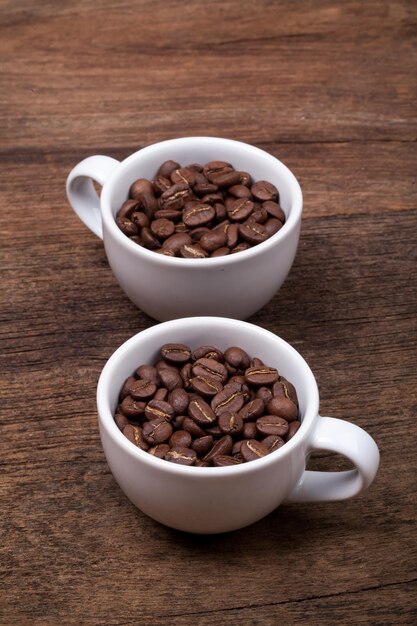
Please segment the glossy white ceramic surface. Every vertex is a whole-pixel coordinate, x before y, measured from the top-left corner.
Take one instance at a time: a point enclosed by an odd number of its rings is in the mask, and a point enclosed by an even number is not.
[[[80,218],[97,236],[102,237],[110,266],[121,287],[132,301],[147,314],[158,320],[200,315],[214,315],[245,319],[261,308],[272,298],[287,276],[293,263],[298,245],[302,211],[302,193],[296,178],[288,168],[276,158],[257,148],[244,143],[226,139],[209,137],[191,137],[165,141],[144,148],[121,162],[106,156],[92,156],[79,163],[70,173],[67,180],[67,193],[70,203]],[[255,180],[265,179],[275,184],[280,193],[280,203],[286,215],[286,222],[281,230],[265,242],[243,252],[223,257],[204,259],[169,258],[146,249],[129,240],[116,226],[115,215],[128,194],[129,187],[138,177],[153,178],[160,164],[169,158],[185,165],[194,162],[203,163],[219,159],[231,162],[236,169],[249,172]],[[100,201],[93,187],[92,179],[103,185]]]
[[[139,333],[122,345],[111,357],[103,369],[98,385],[97,398],[100,431],[104,452],[111,471],[124,492],[133,503],[146,514],[158,521],[174,528],[195,533],[217,533],[233,530],[255,522],[273,510],[284,501],[303,502],[338,500],[352,497],[367,488],[373,480],[378,469],[379,455],[375,442],[364,430],[346,421],[319,416],[319,396],[315,379],[307,363],[289,344],[270,332],[245,322],[217,317],[195,317],[162,323]],[[302,424],[295,436],[280,449],[261,459],[237,466],[216,468],[184,467],[154,457],[136,447],[118,429],[113,418],[119,392],[124,381],[140,364],[156,362],[160,346],[169,342],[182,342],[193,348],[208,344],[224,349],[233,345],[241,346],[252,356],[258,356],[268,365],[276,367],[278,371],[295,385],[298,394]],[[306,456],[314,449],[325,449],[343,454],[352,461],[355,469],[343,472],[319,472],[305,471]]]

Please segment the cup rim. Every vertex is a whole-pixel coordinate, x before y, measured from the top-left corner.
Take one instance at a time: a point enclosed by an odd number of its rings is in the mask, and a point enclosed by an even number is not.
[[[313,373],[307,363],[297,350],[279,336],[263,328],[247,322],[229,318],[215,317],[192,317],[176,319],[160,323],[139,332],[131,337],[117,348],[105,363],[99,378],[97,388],[97,406],[100,429],[103,427],[116,445],[126,454],[157,470],[180,476],[193,476],[200,480],[204,477],[230,477],[236,474],[243,474],[260,471],[278,460],[290,455],[295,448],[300,446],[308,437],[319,414],[319,394],[317,384]],[[119,429],[114,419],[110,404],[111,387],[113,374],[132,351],[137,350],[143,340],[147,338],[156,337],[168,327],[174,328],[185,324],[190,327],[204,328],[209,324],[226,325],[230,327],[240,326],[265,337],[281,346],[297,360],[309,387],[309,401],[299,430],[284,446],[262,458],[238,465],[222,467],[207,467],[185,466],[160,459],[139,448],[127,439]],[[157,340],[155,347],[159,347]]]
[[[203,269],[231,266],[242,260],[248,260],[271,249],[298,227],[301,218],[303,203],[302,191],[299,182],[291,170],[280,160],[262,149],[240,141],[218,137],[208,136],[193,136],[166,140],[146,146],[128,156],[117,166],[103,186],[100,202],[103,223],[108,231],[126,251],[154,262],[162,266]],[[213,144],[225,143],[234,146],[247,153],[252,152],[271,162],[283,172],[288,180],[293,198],[293,205],[284,225],[280,230],[265,241],[236,254],[231,254],[220,257],[212,257],[201,259],[189,259],[178,257],[169,257],[147,249],[130,240],[117,226],[111,210],[110,197],[119,178],[123,173],[144,151],[148,154],[160,150],[165,147],[168,151],[170,145],[186,144],[190,142],[203,142]]]

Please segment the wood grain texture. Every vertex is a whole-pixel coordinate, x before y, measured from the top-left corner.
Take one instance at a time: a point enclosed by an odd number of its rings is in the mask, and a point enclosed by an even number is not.
[[[0,235],[1,296],[0,367],[1,557],[0,623],[4,625],[203,625],[346,624],[400,626],[416,622],[415,421],[417,412],[416,357],[417,265],[417,109],[417,10],[414,2],[248,1],[174,2],[5,0],[0,5]],[[321,395],[321,413],[352,421],[370,432],[381,450],[381,466],[376,481],[365,494],[343,503],[283,506],[253,526],[227,535],[200,537],[162,527],[134,508],[119,490],[104,460],[98,433],[95,400],[96,383],[104,363],[117,346],[133,334],[156,323],[129,303],[110,272],[101,242],[83,226],[68,205],[64,191],[66,175],[78,161],[96,152],[122,159],[144,145],[170,137],[199,134],[225,136],[251,142],[283,160],[301,180],[305,202],[299,251],[289,278],[270,303],[249,320],[282,336],[303,354],[316,375]],[[345,459],[322,452],[309,460],[309,467],[322,470],[346,468]]]

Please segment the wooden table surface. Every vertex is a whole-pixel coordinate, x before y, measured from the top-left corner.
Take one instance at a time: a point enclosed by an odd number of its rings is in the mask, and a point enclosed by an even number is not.
[[[417,46],[417,5],[410,0],[258,2],[232,0],[197,2],[3,0],[0,5],[1,229],[2,320],[1,381],[1,625],[140,625],[416,624],[415,430],[416,408]],[[221,536],[192,536],[158,525],[131,505],[115,482],[104,459],[98,432],[95,401],[96,381],[107,358],[125,339],[155,323],[130,303],[111,274],[101,241],[85,228],[68,205],[64,189],[66,176],[76,163],[90,154],[105,154],[122,159],[141,147],[164,139],[190,135],[215,135],[241,140],[263,148],[286,163],[298,177],[304,193],[303,225],[298,254],[290,276],[271,302],[249,321],[281,335],[301,352],[315,372],[321,393],[321,413],[349,420],[367,430],[377,441],[382,457],[376,482],[363,494],[346,502],[285,505],[251,527]],[[345,460],[322,453],[308,465],[317,469],[344,468]]]

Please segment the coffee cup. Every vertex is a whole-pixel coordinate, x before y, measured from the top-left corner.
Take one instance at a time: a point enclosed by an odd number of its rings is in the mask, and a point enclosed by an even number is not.
[[[161,321],[187,316],[210,315],[244,319],[255,313],[271,300],[286,278],[294,261],[298,245],[302,210],[302,193],[294,174],[278,159],[260,149],[238,141],[211,137],[189,137],[164,141],[143,148],[121,162],[111,157],[99,155],[88,157],[73,168],[67,179],[67,193],[70,204],[81,219],[94,234],[103,239],[108,262],[121,287],[134,304],[150,316]],[[152,179],[163,162],[171,159],[183,165],[197,162],[202,164],[215,160],[229,161],[237,170],[248,172],[254,180],[268,180],[279,189],[280,204],[287,218],[284,226],[267,240],[246,250],[220,257],[202,259],[172,258],[144,248],[128,238],[117,226],[115,218],[120,207],[127,198],[132,183],[139,178]],[[102,185],[102,191],[99,199],[92,181]]]
[[[244,321],[215,317],[191,317],[164,322],[138,333],[116,350],[105,365],[98,382],[97,399],[100,433],[105,456],[115,479],[128,498],[145,514],[163,524],[179,530],[202,534],[230,531],[244,527],[262,518],[284,502],[310,502],[343,500],[359,494],[372,483],[379,465],[379,452],[374,440],[361,428],[347,421],[319,415],[319,394],[315,378],[307,363],[295,349],[273,333]],[[122,385],[140,364],[157,362],[161,345],[172,342],[185,344],[193,349],[203,345],[211,345],[223,350],[231,346],[239,346],[252,356],[275,368],[294,385],[298,396],[301,426],[292,438],[282,447],[259,459],[228,467],[202,467],[178,465],[153,456],[130,442],[115,424],[114,415]],[[355,469],[338,472],[306,471],[306,459],[314,450],[327,450],[346,456]]]

